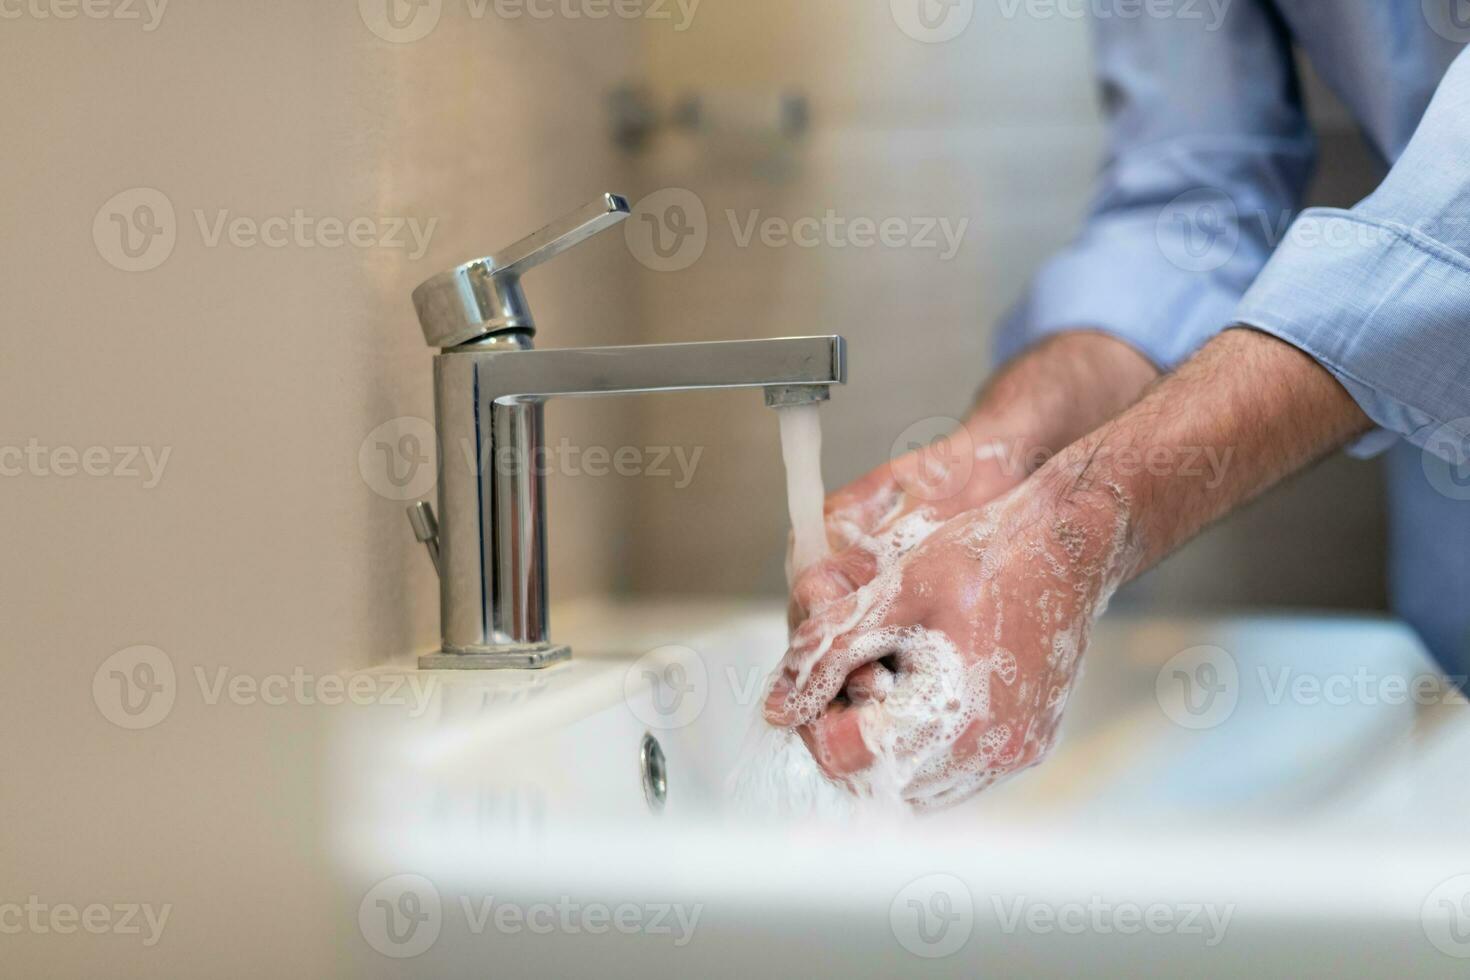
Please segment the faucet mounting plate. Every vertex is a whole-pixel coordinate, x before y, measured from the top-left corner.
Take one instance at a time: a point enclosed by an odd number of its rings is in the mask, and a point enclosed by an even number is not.
[[[420,656],[418,663],[419,669],[539,669],[570,659],[571,651],[570,646],[559,644],[543,644],[539,645],[490,647],[462,652],[454,652],[443,650]]]

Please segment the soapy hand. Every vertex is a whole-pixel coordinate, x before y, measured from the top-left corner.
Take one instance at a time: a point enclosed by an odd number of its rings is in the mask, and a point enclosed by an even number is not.
[[[1019,444],[978,440],[963,426],[951,434],[898,456],[828,496],[824,506],[825,524],[831,554],[811,567],[794,573],[788,549],[788,578],[791,582],[788,622],[793,631],[815,610],[850,593],[871,581],[877,572],[879,557],[917,545],[916,530],[981,506],[1018,484],[1027,475]],[[923,513],[920,521],[910,520],[916,513]]]
[[[795,632],[766,703],[766,720],[777,726],[795,726],[824,772],[864,794],[891,793],[916,806],[936,806],[961,801],[999,778],[1037,763],[1049,750],[1093,623],[1126,573],[1133,550],[1125,539],[1127,502],[1116,488],[1055,487],[1038,478],[985,507],[948,517],[941,508],[921,507],[898,519],[890,548],[878,549],[866,584],[816,610]]]
[[[1044,462],[1049,449],[1059,451],[1129,406],[1159,373],[1145,357],[1124,342],[1099,332],[1079,328],[1044,339],[1007,363],[987,382],[968,418],[945,439],[901,455],[831,496],[826,503],[826,523],[833,556],[787,580],[793,583],[789,618],[793,630],[814,610],[866,584],[876,574],[875,551],[887,550],[894,541],[873,541],[921,509],[935,519],[947,519],[986,504],[1017,485]],[[911,535],[903,544],[916,544]]]

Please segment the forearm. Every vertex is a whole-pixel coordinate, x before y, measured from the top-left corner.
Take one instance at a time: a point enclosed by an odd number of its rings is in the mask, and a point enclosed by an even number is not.
[[[1132,347],[1101,332],[1080,330],[1056,335],[1023,352],[1001,368],[980,392],[965,424],[977,444],[1000,441],[1014,458],[1030,458],[1035,466],[1130,405],[1159,374],[1153,365]]]
[[[1155,383],[1135,405],[1067,448],[1037,474],[1065,506],[1101,507],[1123,520],[1127,545],[1125,579],[1143,572],[1208,525],[1368,430],[1371,423],[1344,389],[1327,371],[1298,349],[1271,336],[1246,329],[1231,329],[1214,339],[1175,372]]]

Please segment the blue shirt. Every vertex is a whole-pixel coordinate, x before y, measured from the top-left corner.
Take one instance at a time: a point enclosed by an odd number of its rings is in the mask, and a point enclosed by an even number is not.
[[[1470,669],[1470,482],[1460,468],[1470,447],[1470,50],[1470,7],[1461,0],[1231,0],[1214,14],[1195,0],[1119,1],[1111,17],[1094,16],[1096,58],[1107,125],[1107,157],[1087,222],[1075,241],[1045,264],[1000,333],[1000,354],[1009,356],[1049,334],[1082,328],[1111,332],[1167,370],[1228,325],[1244,324],[1274,335],[1309,353],[1340,381],[1378,428],[1351,448],[1361,456],[1396,447],[1390,459],[1391,588],[1396,608],[1414,624],[1451,674]],[[1293,58],[1295,45],[1356,119],[1370,145],[1391,168],[1378,190],[1350,210],[1315,208],[1297,214],[1316,156]],[[1446,473],[1431,473],[1435,461],[1414,446],[1448,457]]]

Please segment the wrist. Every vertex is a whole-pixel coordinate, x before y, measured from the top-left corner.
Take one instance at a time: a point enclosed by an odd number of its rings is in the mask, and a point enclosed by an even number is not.
[[[1296,470],[1305,467],[1348,440],[1368,424],[1366,417],[1332,376],[1308,356],[1273,337],[1246,330],[1230,330],[1215,339],[1129,409],[1066,448],[1037,475],[1055,508],[1112,509],[1129,545],[1128,577],[1142,572],[1210,524]]]
[[[1147,455],[1124,446],[1123,434],[1116,426],[1106,425],[1061,450],[1033,477],[1035,505],[1053,522],[1068,522],[1091,529],[1100,537],[1106,537],[1108,545],[1089,559],[1099,575],[1118,583],[1129,580],[1143,570],[1145,558],[1151,553],[1150,531],[1144,520],[1159,489],[1154,483],[1160,471],[1156,457],[1154,470],[1133,461]]]
[[[1003,443],[1010,458],[1025,462],[1023,477],[1038,469],[1052,455],[1132,404],[1160,374],[1150,361],[1131,346],[1107,334],[1089,330],[1076,330],[1050,336],[1006,364],[980,393],[965,426],[978,445],[988,440]]]

